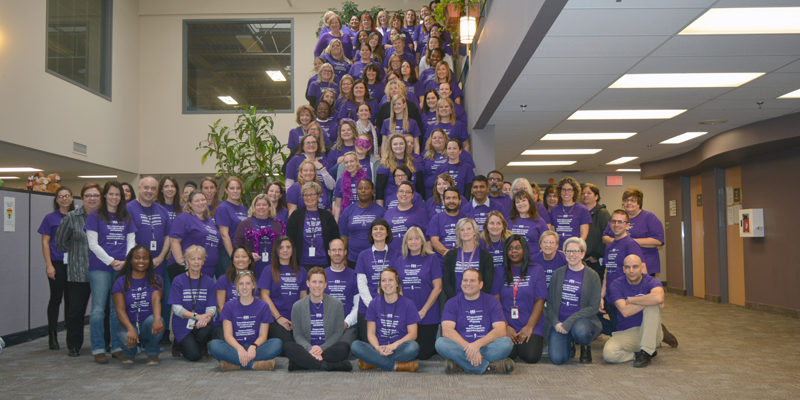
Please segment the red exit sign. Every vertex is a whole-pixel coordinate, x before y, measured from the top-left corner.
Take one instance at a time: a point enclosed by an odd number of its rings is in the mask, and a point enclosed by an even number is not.
[[[622,186],[623,183],[622,176],[607,176],[607,181],[606,185],[609,186]]]

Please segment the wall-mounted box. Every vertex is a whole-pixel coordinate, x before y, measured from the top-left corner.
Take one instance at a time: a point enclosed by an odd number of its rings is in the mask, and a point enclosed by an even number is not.
[[[751,209],[741,209],[739,212],[739,231],[740,237],[764,237],[765,233],[764,221],[762,208],[753,208]]]

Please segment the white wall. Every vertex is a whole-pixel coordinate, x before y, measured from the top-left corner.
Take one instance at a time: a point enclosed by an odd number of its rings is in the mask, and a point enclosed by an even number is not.
[[[46,43],[46,1],[0,0],[0,94],[0,120],[3,124],[0,139],[11,143],[129,171],[138,169],[138,36],[138,7],[136,1],[118,0],[113,3],[112,68],[112,101],[105,99],[45,71]],[[72,154],[73,140],[88,145],[88,157]]]

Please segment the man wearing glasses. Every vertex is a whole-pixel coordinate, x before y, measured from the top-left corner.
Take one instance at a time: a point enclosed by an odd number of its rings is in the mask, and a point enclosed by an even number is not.
[[[601,310],[603,310],[609,315],[610,319],[605,319],[601,313],[599,316],[603,325],[603,333],[610,335],[616,330],[618,321],[617,318],[617,311],[613,302],[606,300],[607,288],[611,282],[624,277],[622,269],[623,260],[629,255],[634,254],[642,258],[642,252],[640,246],[628,235],[627,231],[629,227],[629,218],[626,212],[621,209],[616,209],[612,214],[608,225],[614,235],[614,241],[606,245],[603,261],[605,266],[605,275],[602,286],[601,293]]]
[[[344,319],[345,332],[342,337],[342,341],[350,344],[357,338],[357,318],[359,299],[356,274],[354,268],[347,268],[347,248],[342,239],[336,238],[329,243],[328,252],[331,261],[329,267],[325,268],[325,272],[327,279],[327,285],[325,289],[325,293],[341,301],[343,305],[345,318]]]
[[[499,205],[499,209],[504,216],[509,215],[511,204],[511,198],[503,192],[504,182],[504,177],[502,173],[496,170],[492,170],[487,176],[489,185],[489,198],[491,202]]]

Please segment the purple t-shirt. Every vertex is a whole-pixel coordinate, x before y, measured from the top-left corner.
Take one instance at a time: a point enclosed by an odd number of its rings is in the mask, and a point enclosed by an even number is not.
[[[533,262],[542,267],[545,273],[547,286],[549,287],[552,275],[555,270],[567,264],[566,258],[563,252],[557,250],[552,260],[546,260],[544,257],[544,253],[541,252],[531,255],[531,258]]]
[[[664,228],[662,223],[654,213],[642,209],[638,215],[630,219],[630,226],[628,233],[633,239],[648,238],[654,238],[658,240],[663,244],[665,240]],[[658,248],[646,248],[642,247],[641,250],[643,256],[642,260],[646,263],[648,274],[658,273],[661,272]],[[614,237],[608,225],[603,234],[606,236]]]
[[[343,26],[340,32],[342,36],[334,36],[330,31],[320,34],[317,45],[315,47],[314,54],[316,58],[323,54],[324,50],[328,47],[329,43],[334,39],[339,39],[342,43],[343,51],[346,57],[352,59],[353,49],[352,36],[346,32]]]
[[[338,136],[339,123],[337,119],[333,118],[328,119],[323,121],[318,119],[316,120],[321,126],[326,148],[330,148],[337,140]],[[330,111],[333,112],[333,110]]]
[[[357,189],[358,181],[355,179],[351,179],[350,187],[349,190],[351,194],[351,201],[356,202],[358,201],[358,194]],[[334,198],[343,198],[343,189],[342,187],[343,183],[343,179],[341,178],[336,181],[335,188],[333,192]]]
[[[300,265],[315,265],[319,266],[326,265],[328,261],[325,252],[325,248],[319,211],[306,211],[303,227],[303,240],[299,260]]]
[[[229,239],[231,239],[241,221],[248,218],[248,209],[244,204],[236,205],[226,200],[219,204],[214,214],[214,218],[218,226],[227,226],[229,229]]]
[[[499,301],[493,296],[479,291],[479,298],[475,300],[467,300],[463,294],[459,294],[446,302],[442,315],[442,321],[452,321],[456,323],[456,331],[461,335],[463,339],[471,343],[486,336],[493,329],[492,324],[496,322],[505,321],[503,313],[503,308]]]
[[[530,257],[539,252],[539,239],[542,233],[548,230],[548,227],[546,223],[542,218],[537,216],[535,222],[528,218],[518,218],[510,221],[509,226],[509,230],[516,234],[519,234],[525,236],[528,242],[529,251]]]
[[[377,250],[372,246],[361,252],[358,257],[355,270],[356,274],[363,274],[366,276],[369,289],[374,301],[378,294],[378,290],[380,282],[380,274],[385,268],[396,264],[396,261],[399,257],[399,253],[387,246],[382,250]],[[367,310],[367,306],[363,299],[360,300],[359,310]]]
[[[583,279],[583,270],[579,271],[574,271],[568,268],[566,270],[561,292],[561,303],[559,309],[559,321],[563,322],[571,315],[580,310],[580,303]]]
[[[527,323],[531,315],[536,299],[542,299],[547,300],[547,288],[545,280],[544,272],[540,266],[530,263],[525,277],[520,280],[521,267],[512,267],[513,276],[511,284],[505,282],[505,275],[500,275],[494,279],[500,279],[504,282],[500,292],[500,299],[503,309],[505,317],[510,326],[517,331],[521,330]],[[544,321],[543,314],[537,322],[532,333],[542,336],[544,335]],[[511,308],[515,306],[518,307],[519,318],[515,319],[511,319]],[[514,295],[514,288],[517,287],[516,302]]]
[[[437,129],[442,129],[446,133],[449,138],[453,138],[458,139],[463,142],[469,140],[469,135],[465,125],[462,121],[458,121],[454,124],[452,124],[447,122],[443,122],[428,126],[424,137],[426,144],[430,134],[430,133]]]
[[[223,309],[221,315],[221,319],[232,322],[233,336],[239,344],[246,348],[255,342],[259,335],[261,324],[268,324],[275,321],[266,302],[259,299],[255,298],[251,304],[246,306],[241,304],[240,299],[227,304]]]
[[[489,198],[492,202],[497,202],[500,210],[507,219],[509,219],[509,215],[511,207],[512,200],[508,195],[502,194],[496,197],[490,195]]]
[[[387,193],[384,199],[384,205],[387,210],[392,209],[396,209],[399,204],[399,200],[397,199],[396,186],[390,187],[395,191],[390,191],[390,188],[387,184]],[[424,201],[419,193],[415,192],[412,198],[412,204],[417,205],[417,204],[421,205],[424,204]]]
[[[543,219],[547,224],[551,224],[551,220],[550,215],[545,206],[541,203],[540,202],[536,202],[537,210],[537,215]]]
[[[404,296],[398,296],[398,300],[391,304],[387,303],[382,295],[374,298],[366,312],[366,320],[371,321],[376,323],[376,335],[380,345],[388,345],[400,339],[408,334],[408,325],[419,323],[419,316],[416,307],[411,299]]]
[[[361,79],[363,72],[367,65],[372,64],[379,65],[371,60],[369,62],[365,63],[360,60],[352,64],[348,72],[354,79]]]
[[[438,257],[431,255],[423,256],[419,255],[415,256],[411,255],[405,258],[398,258],[395,267],[401,278],[403,292],[403,296],[409,298],[414,302],[417,311],[421,310],[427,301],[433,289],[433,281],[436,279],[442,279],[442,268]],[[440,321],[440,306],[437,298],[419,324],[427,325],[438,324]]]
[[[471,184],[475,176],[473,171],[473,167],[465,162],[461,161],[456,164],[452,164],[448,161],[439,167],[435,174],[437,176],[443,173],[449,174],[454,180],[459,193],[464,195],[466,185]]]
[[[484,228],[485,222],[490,212],[496,210],[500,211],[499,205],[495,202],[493,202],[488,197],[484,204],[477,204],[474,199],[466,205],[469,210],[467,215],[475,220],[481,230],[485,229]]]
[[[107,221],[100,216],[97,211],[93,211],[86,219],[85,230],[97,232],[99,245],[107,254],[117,260],[125,260],[127,255],[127,234],[136,232],[136,226],[130,221],[123,221],[119,219],[115,213],[109,213],[109,217],[110,221]],[[89,270],[113,271],[112,267],[103,263],[92,251],[89,251]]]
[[[339,80],[345,75],[349,72],[351,65],[352,64],[344,60],[341,61],[336,59],[329,54],[322,54],[322,58],[323,58],[334,68],[334,73]],[[352,56],[352,51],[350,51],[350,52]]]
[[[273,246],[273,240],[267,236],[264,235],[260,237],[259,250],[260,260],[255,262],[254,271],[256,277],[260,277],[263,270],[270,268],[271,255]],[[258,230],[264,228],[271,229],[279,231],[280,229],[279,223],[275,222],[273,218],[261,219],[254,217],[250,217],[253,225],[253,229]],[[246,241],[250,242],[247,238]]]
[[[402,248],[403,237],[410,227],[415,226],[420,227],[424,234],[426,234],[429,222],[426,210],[421,204],[414,204],[409,210],[403,211],[396,208],[387,210],[383,218],[388,222],[391,228],[393,238],[388,247],[399,253]]]
[[[299,266],[296,274],[289,265],[280,265],[280,282],[273,281],[272,271],[268,269],[260,276],[257,286],[263,290],[268,290],[270,298],[281,316],[291,320],[291,310],[294,303],[299,300],[301,291],[308,291],[307,282],[307,270]]]
[[[310,329],[310,344],[313,346],[321,345],[325,343],[324,314],[324,306],[322,302],[317,304],[312,301],[309,301]]]
[[[136,225],[136,244],[142,245],[151,250],[151,254],[154,258],[160,254],[164,246],[164,238],[168,236],[171,221],[167,209],[155,202],[149,207],[144,207],[138,200],[134,200],[126,204],[126,208],[134,225]],[[161,264],[156,266],[155,271],[156,275],[161,275],[166,263],[162,262]]]
[[[348,237],[348,254],[347,259],[350,261],[356,261],[360,253],[371,246],[369,242],[369,232],[371,223],[377,218],[383,218],[386,210],[373,201],[367,208],[360,207],[358,203],[352,204],[343,211],[339,219],[339,229],[340,235]]]
[[[387,137],[394,133],[403,134],[410,134],[417,139],[420,135],[419,127],[417,123],[413,120],[409,118],[408,125],[408,129],[403,129],[403,120],[397,120],[394,127],[390,127],[390,119],[388,118],[383,121],[383,123],[380,132],[382,135]]]
[[[229,282],[226,274],[219,277],[214,286],[215,292],[221,291],[225,292],[225,305],[232,301],[238,301],[239,295],[234,282]],[[219,303],[217,306],[221,306]]]
[[[480,249],[476,248],[473,252],[464,252],[463,249],[458,249],[456,261],[454,269],[456,292],[457,294],[461,294],[461,284],[464,271],[471,268],[480,271]]]
[[[206,252],[206,259],[203,265],[202,271],[204,275],[213,276],[215,271],[218,258],[218,248],[220,241],[220,235],[213,217],[205,220],[201,220],[196,216],[190,213],[181,213],[176,217],[171,226],[170,237],[181,240],[181,247],[184,252],[190,245],[197,245],[203,247]]]
[[[482,249],[490,253],[493,262],[494,270],[494,277],[492,287],[490,293],[494,295],[499,294],[503,284],[504,268],[504,241],[502,240],[487,244],[485,240],[481,239],[480,243]]]
[[[632,285],[628,283],[627,278],[623,276],[608,284],[608,299],[615,304],[617,300],[633,297],[643,296],[651,293],[654,288],[663,287],[660,281],[656,278],[649,275],[643,275],[641,281],[636,285]],[[640,326],[642,322],[642,312],[640,312],[628,317],[624,317],[621,312],[617,309],[618,322],[617,327],[617,331],[622,331],[633,327]]]
[[[358,120],[357,111],[359,103],[354,102],[349,100],[344,102],[340,108],[337,113],[336,118],[340,120],[343,118],[349,118],[354,120]],[[365,102],[370,106],[371,114],[369,120],[375,125],[375,116],[378,110],[378,103],[375,99],[370,99]]]
[[[287,191],[286,198],[288,204],[295,204],[299,208],[305,209],[306,208],[304,200],[301,194],[301,186],[298,182],[293,183]],[[323,193],[319,198],[318,204],[318,208],[321,209],[329,210],[332,208],[329,197]],[[325,192],[324,188],[322,192]]]
[[[66,264],[64,255],[65,253],[58,251],[55,241],[56,232],[61,221],[65,215],[60,213],[60,211],[56,210],[45,216],[38,229],[38,234],[47,235],[50,237],[49,241],[50,259],[54,262],[61,262]]]
[[[131,279],[130,284],[130,288],[126,291],[124,287],[125,276],[120,276],[115,280],[110,293],[122,293],[124,296],[125,309],[130,322],[134,324],[142,322],[153,314],[152,301],[152,294],[160,289],[150,286],[146,277],[141,279]],[[159,287],[163,287],[161,276],[154,276],[157,282]]]
[[[342,271],[338,272],[334,271],[331,267],[325,269],[327,282],[327,286],[324,292],[341,301],[343,305],[345,318],[351,312],[354,305],[353,298],[358,293],[356,273],[354,269],[346,268]]]
[[[550,214],[550,219],[555,231],[559,235],[561,244],[568,238],[573,237],[580,237],[580,226],[584,224],[590,225],[592,223],[590,210],[582,204],[576,203],[569,207],[565,207],[560,203],[551,209]]]
[[[444,203],[435,203],[435,200],[433,196],[430,196],[425,202],[425,206],[428,218],[432,220],[435,215],[440,213],[444,213]],[[467,217],[470,209],[469,203],[464,196],[460,196],[461,202],[460,213]]]
[[[338,83],[334,82],[335,83],[323,82],[318,80],[312,82],[308,89],[307,97],[311,97],[315,98],[315,104],[321,100],[322,96],[322,90],[327,89],[334,92],[334,96],[338,98],[339,92]]]
[[[215,283],[209,275],[202,274],[200,279],[190,279],[186,273],[179,275],[173,280],[168,299],[168,304],[173,305],[178,304],[190,312],[201,314],[206,312],[206,308],[216,306],[216,296]],[[176,339],[180,342],[190,331],[187,327],[188,320],[173,314],[172,321],[172,328]]]
[[[290,130],[288,140],[288,146],[290,150],[290,153],[294,153],[295,149],[300,145],[300,140],[307,132],[301,127],[299,126]]]
[[[634,254],[639,256],[643,260],[642,249],[629,234],[621,239],[615,240],[611,243],[606,245],[603,260],[606,270],[606,280],[607,284],[614,281],[618,278],[624,275],[623,269],[624,259],[629,255]]]

